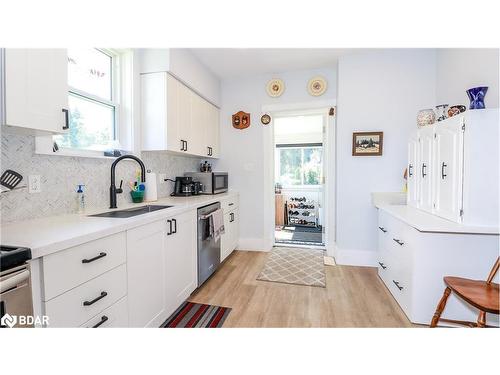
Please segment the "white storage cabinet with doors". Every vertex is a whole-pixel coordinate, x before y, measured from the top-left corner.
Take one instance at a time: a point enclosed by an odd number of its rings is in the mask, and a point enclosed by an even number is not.
[[[221,257],[220,255],[221,262],[223,261],[234,251],[238,244],[239,234],[239,207],[238,196],[235,196],[221,202],[221,204],[224,214],[224,221],[225,233],[221,237]]]
[[[215,158],[219,156],[219,109],[193,91],[167,72],[141,73],[142,149],[146,151],[169,151],[189,155]]]
[[[2,126],[10,126],[13,130],[38,135],[64,133],[69,127],[68,87],[67,78],[67,49],[7,49],[0,49],[0,71],[1,77],[0,98],[0,121]]]
[[[408,193],[407,204],[449,220],[467,225],[495,227],[499,225],[499,158],[497,141],[499,136],[499,109],[486,109],[484,110],[471,110],[418,130],[410,139],[408,160]]]

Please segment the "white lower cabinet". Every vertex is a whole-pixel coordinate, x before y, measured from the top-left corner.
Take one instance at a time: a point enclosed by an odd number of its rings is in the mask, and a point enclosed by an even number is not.
[[[197,227],[195,211],[190,211],[167,219],[167,225],[165,255],[164,259],[165,277],[165,300],[166,304],[165,308],[166,318],[175,311],[178,306],[182,304],[197,287],[197,238],[196,233]]]
[[[127,270],[128,292],[129,324],[133,327],[158,327],[162,322],[165,310],[165,274],[166,254],[165,250],[166,222],[164,219],[132,229],[127,231]]]
[[[221,262],[225,260],[232,252],[236,248],[238,244],[239,232],[239,211],[237,206],[224,214],[224,221],[225,233],[221,237]]]
[[[86,328],[115,328],[128,327],[128,314],[127,297],[124,297],[82,325],[81,327]]]
[[[427,232],[420,232],[404,222],[394,217],[383,210],[379,210],[378,234],[378,273],[380,277],[411,322],[422,324],[430,324],[433,314],[445,288],[443,276],[455,276],[473,279],[484,280],[487,276],[498,255],[498,235],[491,235]],[[478,312],[453,295],[449,299],[443,314],[443,318],[476,321]],[[488,314],[489,324],[498,325],[498,319]]]
[[[75,327],[79,326],[116,302],[127,294],[127,276],[126,265],[124,264],[107,272],[45,303],[45,312],[49,319],[49,327]]]

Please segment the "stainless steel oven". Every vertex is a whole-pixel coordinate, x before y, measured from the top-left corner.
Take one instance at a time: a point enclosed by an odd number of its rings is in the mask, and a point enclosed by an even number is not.
[[[187,177],[192,177],[193,181],[201,182],[202,186],[202,194],[214,194],[223,193],[228,191],[228,172],[186,172],[184,175]]]
[[[213,212],[220,208],[220,203],[219,202],[199,208],[198,211],[198,245],[197,243],[198,251],[198,286],[200,286],[216,271],[220,263],[220,238],[216,240],[210,232],[210,224],[209,215]]]

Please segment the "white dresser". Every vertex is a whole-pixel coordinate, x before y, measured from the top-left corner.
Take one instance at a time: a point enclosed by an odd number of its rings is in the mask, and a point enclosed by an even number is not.
[[[498,147],[499,127],[499,109],[469,111],[435,124],[418,129],[410,138],[408,150],[408,184],[407,205],[375,204],[379,208],[378,225],[378,274],[412,323],[429,324],[445,287],[443,277],[448,275],[474,279],[485,280],[499,253],[499,178],[500,168]],[[443,318],[476,321],[478,312],[452,295],[443,313]],[[489,324],[498,325],[498,318],[487,314]]]

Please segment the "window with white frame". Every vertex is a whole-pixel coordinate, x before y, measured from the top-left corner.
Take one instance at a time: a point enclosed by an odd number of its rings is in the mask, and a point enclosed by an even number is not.
[[[69,88],[68,97],[70,117],[69,129],[67,133],[53,137],[59,147],[77,150],[101,151],[120,148],[120,128],[119,124],[120,104],[120,89],[122,76],[119,71],[119,55],[111,50],[96,49],[68,49],[68,84]]]

